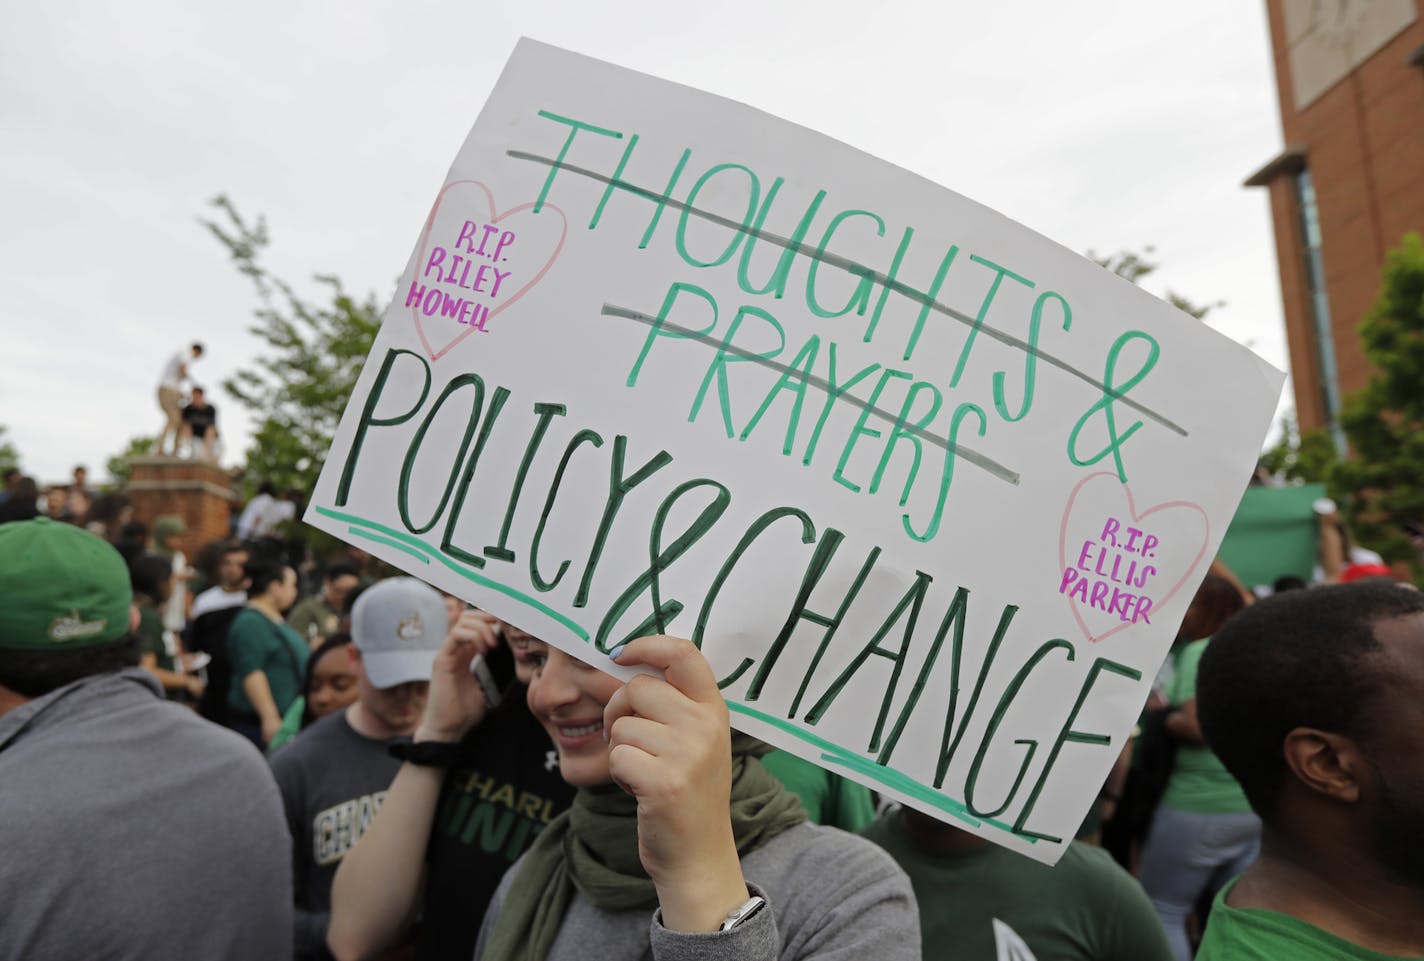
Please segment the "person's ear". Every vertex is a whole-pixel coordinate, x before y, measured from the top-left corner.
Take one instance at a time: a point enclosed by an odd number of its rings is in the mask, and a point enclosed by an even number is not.
[[[353,671],[360,675],[363,671],[364,667],[361,652],[353,643],[344,644],[348,657],[348,661]]]
[[[1324,732],[1311,728],[1295,728],[1286,735],[1283,745],[1284,758],[1289,771],[1308,789],[1336,801],[1352,804],[1360,801],[1360,781],[1366,776],[1368,766],[1355,741],[1343,735]]]

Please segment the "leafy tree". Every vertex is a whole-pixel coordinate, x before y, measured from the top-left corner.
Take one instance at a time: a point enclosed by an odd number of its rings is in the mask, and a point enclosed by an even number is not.
[[[1157,270],[1160,265],[1149,258],[1156,249],[1148,244],[1139,252],[1125,250],[1103,257],[1090,250],[1086,255],[1089,259],[1131,283],[1140,285],[1142,280]],[[1204,320],[1211,311],[1224,306],[1225,301],[1215,301],[1204,304],[1199,304],[1168,289],[1162,296],[1169,303],[1199,320]]]
[[[1365,353],[1376,371],[1364,388],[1347,397],[1340,418],[1351,447],[1351,456],[1331,472],[1332,487],[1345,496],[1343,508],[1353,531],[1389,560],[1418,558],[1399,524],[1424,522],[1424,373],[1424,243],[1418,234],[1410,234],[1385,259],[1382,288],[1375,305],[1359,327]]]
[[[125,488],[131,477],[131,459],[152,454],[156,439],[151,435],[145,436],[141,435],[132,437],[123,451],[108,458],[106,462],[106,469],[110,479],[110,488]]]
[[[315,275],[331,299],[326,304],[304,300],[287,281],[274,276],[260,259],[270,239],[264,217],[251,222],[243,218],[230,200],[222,195],[211,201],[219,215],[202,223],[228,252],[237,269],[251,280],[259,297],[255,323],[248,329],[269,348],[252,367],[244,368],[222,384],[228,393],[256,416],[255,431],[247,455],[247,476],[252,482],[271,481],[279,490],[293,488],[309,491],[315,483],[340,418],[380,324],[380,308],[371,293],[359,301],[348,294],[336,276]]]
[[[1261,466],[1270,474],[1287,481],[1307,483],[1326,483],[1339,459],[1328,430],[1321,428],[1300,432],[1294,415],[1288,412],[1281,419],[1281,436],[1277,443],[1263,452],[1260,459]]]
[[[0,424],[0,472],[20,468],[20,456],[10,441],[3,439],[8,429]]]

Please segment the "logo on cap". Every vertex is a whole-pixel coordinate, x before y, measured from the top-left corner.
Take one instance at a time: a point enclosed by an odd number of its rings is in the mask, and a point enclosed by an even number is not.
[[[103,618],[90,621],[83,621],[76,609],[72,610],[69,615],[56,618],[51,624],[47,635],[55,642],[60,642],[91,637],[100,633],[105,629],[107,621]]]
[[[422,620],[419,614],[415,613],[401,619],[396,632],[398,638],[403,642],[411,643],[421,640],[425,633]]]

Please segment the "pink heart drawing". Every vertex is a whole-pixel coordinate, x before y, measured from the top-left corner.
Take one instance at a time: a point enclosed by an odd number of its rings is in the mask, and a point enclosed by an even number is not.
[[[1070,608],[1079,627],[1090,642],[1096,643],[1136,625],[1137,619],[1123,620],[1116,611],[1106,611],[1089,603],[1087,607],[1096,622],[1106,616],[1120,622],[1113,627],[1095,634],[1085,619],[1078,599],[1071,590],[1065,592],[1064,586],[1070,583],[1069,569],[1078,570],[1080,561],[1085,556],[1094,559],[1092,566],[1101,571],[1103,555],[1110,553],[1128,559],[1129,564],[1157,555],[1147,553],[1146,545],[1139,545],[1140,553],[1109,551],[1106,524],[1115,521],[1101,519],[1104,502],[1118,499],[1106,492],[1101,483],[1095,485],[1091,504],[1084,507],[1097,513],[1086,527],[1081,511],[1077,523],[1072,523],[1080,495],[1088,485],[1100,479],[1111,478],[1113,486],[1125,496],[1129,522],[1136,525],[1153,516],[1182,511],[1198,514],[1201,521],[1200,545],[1191,561],[1164,594],[1144,584],[1136,586],[1137,596],[1147,596],[1152,610],[1164,607],[1197,572],[1204,556],[1209,533],[1209,522],[1205,510],[1198,504],[1181,500],[1161,503],[1138,513],[1130,487],[1119,482],[1114,472],[1098,472],[1090,475],[1078,483],[1070,494],[1060,529],[1059,552],[1059,568],[1064,574],[1059,593],[1067,593]],[[1070,525],[1078,536],[1085,530],[1102,531],[1104,539],[1095,545],[1091,543],[1098,535],[1091,536],[1076,556],[1068,557],[1068,541]],[[1182,536],[1187,533],[1185,525],[1179,520],[1166,526],[1176,544],[1170,546],[1179,548]],[[1111,564],[1114,577],[1120,572],[1120,561]],[[1124,604],[1123,613],[1131,614],[1133,609]],[[1119,528],[1112,528],[1114,539]],[[1115,504],[1112,513],[1118,513]]]
[[[416,283],[421,282],[420,272],[427,262],[431,235],[442,205],[451,191],[463,185],[475,186],[483,193],[489,210],[487,223],[494,224],[534,207],[532,202],[522,204],[496,214],[494,197],[489,188],[481,182],[472,180],[451,181],[441,191],[432,207],[423,230],[417,264]],[[558,243],[538,271],[511,295],[489,311],[489,317],[493,318],[517,301],[543,279],[561,252],[567,236],[567,218],[557,206],[545,203],[540,212],[551,211],[558,215],[561,225]],[[431,346],[431,333],[427,333],[419,303],[410,307],[420,341],[431,360],[435,362],[478,329],[473,326],[465,326],[436,351]],[[456,323],[445,317],[429,318],[442,329]]]

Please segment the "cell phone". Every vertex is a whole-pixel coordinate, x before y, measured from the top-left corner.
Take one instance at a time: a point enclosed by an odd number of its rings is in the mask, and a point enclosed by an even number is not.
[[[470,670],[480,684],[490,709],[497,707],[503,700],[517,681],[514,658],[511,650],[502,638],[500,643],[487,653],[478,655],[472,660]]]

